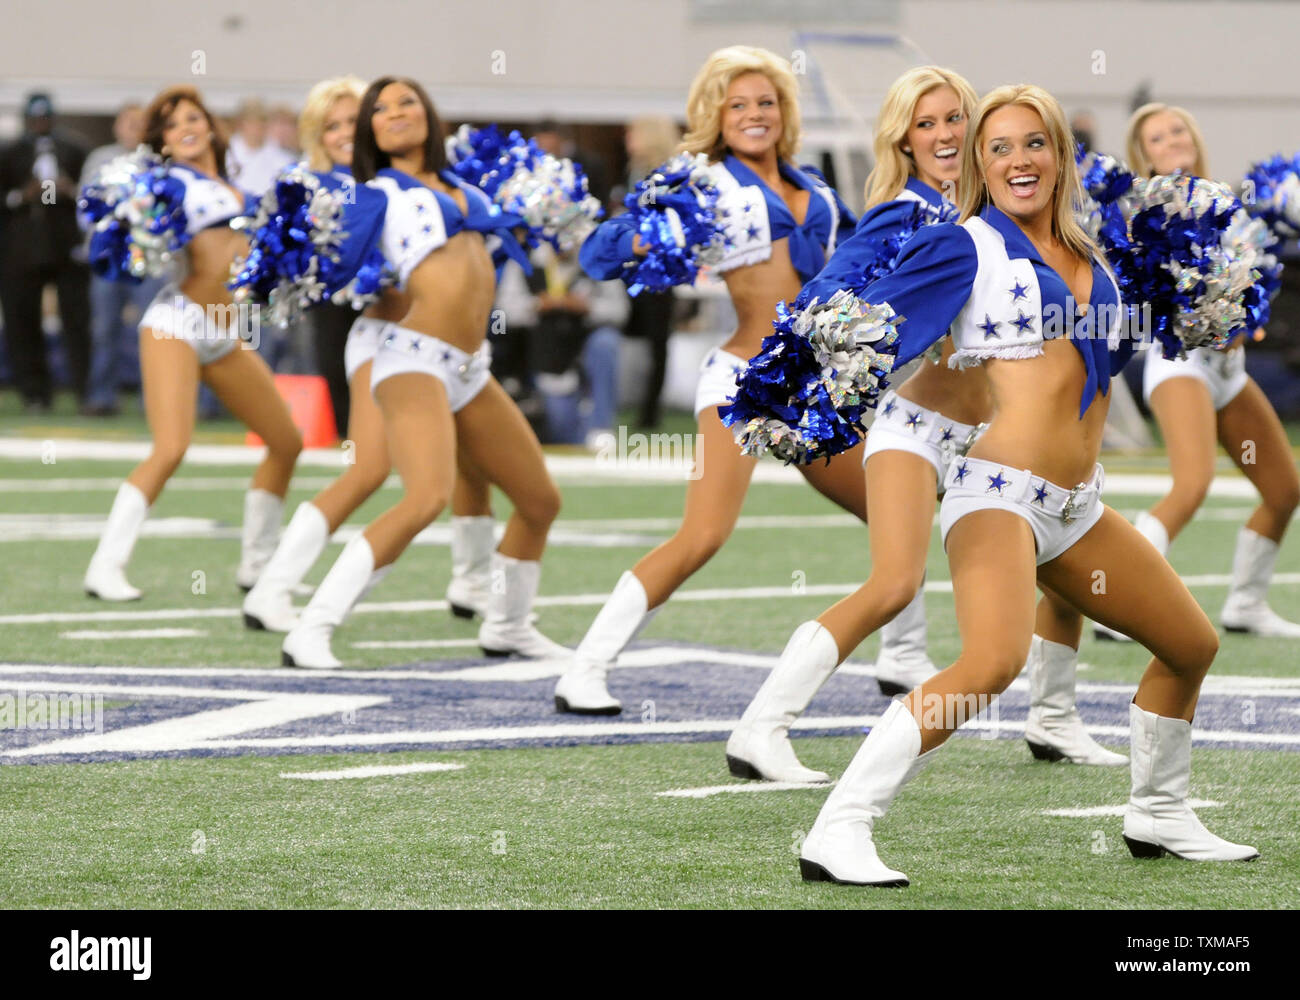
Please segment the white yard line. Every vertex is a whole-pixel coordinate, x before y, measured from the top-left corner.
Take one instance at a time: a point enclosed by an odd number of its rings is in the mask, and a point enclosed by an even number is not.
[[[47,461],[52,447],[54,460],[138,461],[148,456],[151,446],[147,441],[102,441],[70,438],[0,437],[0,459]],[[556,478],[580,481],[646,481],[661,482],[684,481],[686,467],[679,462],[656,460],[611,460],[592,455],[547,454],[546,465]],[[263,460],[265,449],[239,445],[191,445],[184,460],[190,465],[252,466]],[[1107,491],[1111,494],[1162,496],[1169,490],[1171,481],[1167,474],[1116,474],[1107,477]],[[1258,495],[1247,479],[1228,472],[1216,475],[1209,494],[1214,497],[1254,500]],[[343,452],[337,448],[304,450],[298,460],[298,467],[343,469]],[[803,479],[797,470],[772,461],[761,461],[755,471],[754,482],[799,483]]]
[[[60,638],[78,640],[130,639],[191,638],[203,637],[209,634],[204,630],[182,628],[174,629],[160,628],[158,629],[111,630],[80,630],[61,632]]]
[[[363,766],[339,770],[298,772],[286,772],[280,774],[280,778],[316,781],[354,779],[410,774],[452,771],[466,769],[464,764],[430,762],[380,766]]]
[[[240,607],[199,609],[162,609],[146,611],[53,612],[0,615],[0,625],[173,620],[208,618],[235,618],[241,615]],[[806,585],[796,590],[789,585],[770,587],[701,588],[679,591],[673,595],[672,602],[751,601],[757,599],[787,599],[791,597],[840,597],[852,592],[861,585],[861,581],[852,583]],[[361,603],[353,613],[370,614],[446,611],[448,607],[446,600],[410,600],[402,601]],[[607,593],[539,596],[534,602],[537,607],[601,606],[609,598]],[[1232,582],[1229,574],[1202,574],[1183,577],[1184,583],[1190,587],[1226,587]],[[925,585],[925,593],[952,593],[952,585],[950,580],[929,580]],[[1273,585],[1292,585],[1300,583],[1300,572],[1275,573],[1271,581]]]
[[[1070,818],[1117,817],[1123,816],[1126,810],[1126,804],[1117,806],[1105,806],[1082,808],[1074,808],[1043,810],[1041,814],[1047,816]],[[1186,804],[1192,809],[1213,808],[1222,807],[1222,803],[1209,800],[1189,799]]]
[[[750,783],[667,790],[656,793],[656,797],[668,797],[700,799],[720,794],[737,793],[752,793],[829,788],[833,786],[834,782],[808,783],[755,781]]]

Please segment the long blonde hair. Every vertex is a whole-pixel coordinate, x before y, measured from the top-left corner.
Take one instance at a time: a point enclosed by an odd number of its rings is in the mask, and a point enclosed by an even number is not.
[[[1076,210],[1082,203],[1082,188],[1075,165],[1074,142],[1063,108],[1055,98],[1040,87],[1023,84],[999,87],[984,96],[967,128],[961,154],[959,189],[959,210],[962,223],[977,214],[990,202],[981,148],[980,136],[987,118],[995,111],[1012,104],[1030,108],[1039,114],[1057,160],[1057,169],[1053,194],[1052,233],[1071,253],[1086,260],[1099,259],[1105,267],[1105,256],[1076,220]]]
[[[782,134],[776,149],[779,160],[789,160],[798,149],[800,137],[800,115],[797,101],[798,85],[789,61],[768,50],[747,46],[731,46],[716,51],[710,55],[692,82],[687,101],[687,132],[683,139],[681,150],[692,153],[706,153],[712,162],[721,159],[726,149],[721,133],[721,122],[727,91],[736,77],[753,72],[763,74],[776,89],[782,121]]]
[[[940,87],[950,87],[958,96],[963,115],[969,121],[974,113],[978,99],[973,87],[962,76],[951,70],[935,66],[923,66],[908,70],[891,85],[881,106],[874,139],[875,164],[867,179],[864,194],[864,211],[884,202],[896,199],[911,176],[916,176],[915,157],[902,151],[902,145],[911,126],[916,107],[922,97]]]
[[[1126,148],[1129,166],[1137,176],[1146,177],[1154,176],[1154,168],[1142,145],[1141,129],[1145,121],[1153,115],[1162,112],[1172,113],[1183,121],[1192,136],[1196,152],[1196,159],[1192,173],[1199,177],[1208,177],[1208,162],[1204,138],[1193,116],[1183,108],[1156,102],[1150,102],[1137,109],[1129,119],[1126,135]]]
[[[353,97],[359,102],[366,89],[365,81],[350,75],[325,80],[315,85],[309,93],[298,123],[299,143],[310,169],[320,172],[328,172],[334,165],[326,151],[322,140],[325,120],[335,102],[342,98]]]

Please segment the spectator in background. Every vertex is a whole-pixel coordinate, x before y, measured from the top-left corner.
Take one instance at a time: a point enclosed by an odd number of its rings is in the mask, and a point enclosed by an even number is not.
[[[603,157],[593,150],[583,150],[577,146],[572,127],[560,124],[552,119],[544,119],[532,137],[543,150],[555,157],[568,158],[581,165],[588,180],[588,189],[603,205],[608,203],[610,192],[609,170]]]
[[[651,364],[651,370],[639,408],[638,423],[641,427],[656,428],[660,421],[660,400],[666,371],[667,345],[674,318],[675,297],[672,290],[659,293],[643,292],[631,300],[630,312],[625,330],[628,338],[643,338],[648,342]],[[632,120],[625,132],[625,146],[629,159],[627,190],[632,190],[639,181],[672,156],[680,144],[680,133],[676,123],[666,116],[649,116]]]
[[[289,105],[276,105],[270,109],[268,127],[269,143],[287,152],[296,159],[303,151],[299,143],[298,115]]]
[[[84,243],[77,219],[78,180],[87,154],[79,142],[55,129],[53,104],[48,94],[32,93],[26,101],[23,135],[0,153],[0,187],[4,200],[4,244],[0,272],[7,346],[15,384],[29,413],[49,412],[52,401],[52,383],[43,338],[41,300],[44,286],[53,282],[57,290],[63,342],[71,385],[79,398],[84,394],[89,364],[89,268],[85,262]]]
[[[1076,143],[1081,145],[1085,154],[1095,150],[1096,122],[1092,112],[1085,110],[1080,110],[1074,114],[1070,122],[1070,127]]]
[[[295,154],[274,142],[269,133],[269,116],[263,103],[256,99],[247,99],[239,105],[234,119],[235,131],[230,140],[227,156],[227,173],[240,188],[259,197],[270,187],[278,173],[296,159]]]
[[[575,250],[561,255],[545,244],[532,254],[534,274],[527,278],[517,263],[508,263],[499,285],[497,303],[514,340],[525,339],[532,381],[544,403],[547,427],[546,442],[583,443],[597,450],[604,435],[612,433],[617,407],[619,331],[628,314],[628,297],[621,280],[596,282],[581,271]]]
[[[82,414],[88,416],[109,416],[118,414],[117,391],[122,359],[138,335],[137,326],[144,311],[162,286],[163,278],[146,278],[139,284],[112,281],[92,274],[90,281],[91,360]],[[134,151],[143,139],[145,122],[143,106],[129,102],[119,110],[113,125],[114,142],[94,149],[87,157],[79,182],[84,187],[104,165],[116,157]],[[132,310],[129,317],[124,314],[128,304]]]

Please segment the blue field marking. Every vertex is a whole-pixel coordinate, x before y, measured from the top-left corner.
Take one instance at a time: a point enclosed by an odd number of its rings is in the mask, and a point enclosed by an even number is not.
[[[0,664],[0,706],[8,699],[8,722],[0,711],[0,764],[78,763],[159,758],[556,746],[723,740],[756,691],[775,657],[690,644],[638,643],[626,658],[656,665],[620,667],[610,674],[609,689],[625,705],[622,716],[595,718],[556,714],[552,696],[558,664],[476,659],[425,661],[380,670],[343,673],[286,670],[92,667]],[[1300,689],[1283,681],[1257,692],[1245,679],[1234,692],[1206,690],[1200,700],[1195,733],[1222,733],[1226,738],[1196,744],[1300,752]],[[862,735],[862,720],[878,717],[889,705],[870,676],[842,671],[831,677],[814,700],[796,737]],[[128,702],[102,711],[103,736],[73,729],[14,728],[13,707],[19,690],[50,695],[100,690],[106,702]],[[1128,740],[1128,705],[1137,682],[1131,685],[1080,682],[1079,709],[1101,743],[1122,747]],[[999,738],[1020,739],[1029,693],[1023,678],[998,701]],[[484,679],[515,670],[526,672],[532,679]],[[990,734],[968,727],[963,736],[988,739]],[[476,679],[454,676],[474,667]]]

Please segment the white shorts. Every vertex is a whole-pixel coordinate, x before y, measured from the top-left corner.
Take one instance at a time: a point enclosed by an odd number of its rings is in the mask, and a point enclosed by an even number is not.
[[[349,331],[344,350],[344,362],[346,378],[350,384],[359,367],[374,359],[389,323],[385,321],[359,316],[355,320]]]
[[[877,415],[867,434],[862,465],[874,454],[886,451],[902,451],[914,454],[930,462],[935,467],[939,494],[943,494],[948,468],[954,457],[964,456],[987,425],[968,425],[954,421],[899,396],[892,389],[882,397],[877,408]]]
[[[1147,347],[1143,378],[1144,397],[1149,406],[1152,393],[1157,386],[1168,379],[1179,377],[1193,377],[1206,385],[1216,412],[1227,406],[1244,388],[1249,378],[1245,366],[1245,349],[1241,348],[1218,352],[1210,348],[1197,348],[1189,351],[1186,359],[1165,359],[1158,344]]]
[[[196,353],[201,366],[210,364],[224,357],[240,347],[245,342],[240,335],[240,326],[222,326],[209,311],[182,294],[175,283],[168,283],[158,293],[142,315],[139,326],[142,331],[147,328],[164,337],[182,340],[188,343]],[[236,306],[213,308],[239,310],[239,316],[246,307]]]
[[[725,351],[720,348],[716,348],[708,353],[701,365],[694,406],[694,414],[697,418],[703,410],[729,404],[737,389],[737,376],[748,364],[748,360]]]
[[[374,358],[371,374],[371,392],[384,380],[395,375],[412,372],[430,375],[440,380],[446,388],[451,412],[456,413],[470,403],[486,385],[490,378],[490,351],[485,341],[473,355],[440,340],[393,324],[387,324],[385,334]]]
[[[940,513],[941,536],[946,549],[946,539],[953,525],[964,516],[985,509],[1006,510],[1025,519],[1033,531],[1037,550],[1036,563],[1041,565],[1061,555],[1086,534],[1102,516],[1104,505],[1101,500],[1105,472],[1100,464],[1096,465],[1090,482],[1070,489],[1060,487],[1030,472],[965,456],[949,466]]]

